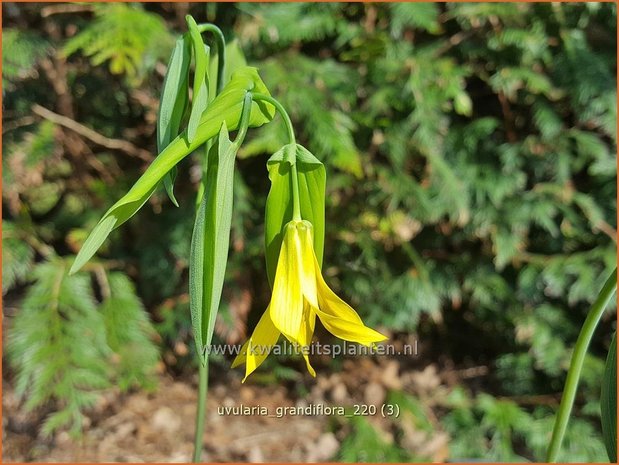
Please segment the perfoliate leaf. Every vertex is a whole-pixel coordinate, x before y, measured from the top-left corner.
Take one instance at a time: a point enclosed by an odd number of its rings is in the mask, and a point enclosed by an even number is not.
[[[191,59],[190,46],[187,36],[183,35],[177,41],[169,62],[163,85],[157,123],[157,143],[158,153],[162,152],[167,146],[179,133],[182,120],[188,104],[188,76]],[[164,176],[164,187],[173,204],[178,205],[173,192],[173,187],[176,176],[176,167]]]
[[[600,404],[601,408],[601,419],[604,441],[610,462],[613,463],[617,462],[617,429],[616,425],[617,415],[617,361],[616,332],[615,332],[609,349],[604,376],[602,384]]]
[[[196,346],[204,364],[207,356],[204,350],[211,342],[216,316],[218,311],[225,274],[229,245],[233,199],[234,163],[238,145],[231,142],[224,121],[219,134],[218,143],[211,148],[208,158],[207,176],[204,193],[196,218],[191,244],[189,274],[190,290],[190,308]]]
[[[186,130],[173,140],[151,164],[126,195],[113,205],[105,214],[86,241],[71,268],[71,273],[78,271],[94,254],[112,230],[122,224],[135,214],[148,199],[164,176],[181,160],[217,134],[223,122],[231,129],[237,128],[242,110],[244,98],[247,91],[254,91],[258,93],[269,94],[268,90],[260,78],[255,68],[245,67],[234,74],[231,80],[203,114],[194,140],[189,144]],[[250,127],[257,127],[271,120],[274,114],[274,106],[264,102],[252,102],[249,124]]]
[[[292,188],[291,165],[296,163],[297,168],[301,213],[302,219],[312,222],[314,248],[319,264],[322,264],[324,244],[325,201],[326,173],[323,164],[303,146],[288,144],[273,155],[269,160],[267,164],[271,186],[267,199],[265,217],[265,238],[267,273],[269,283],[273,285],[282,240],[283,228],[292,218]]]

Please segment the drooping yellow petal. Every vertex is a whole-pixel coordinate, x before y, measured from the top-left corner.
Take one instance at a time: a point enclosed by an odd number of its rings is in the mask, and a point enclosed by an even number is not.
[[[298,339],[300,346],[303,348],[311,346],[315,325],[316,314],[312,310],[310,305],[306,301],[304,308],[304,314],[301,328],[299,332]],[[317,377],[315,371],[311,365],[309,359],[308,349],[302,349],[303,353],[302,354],[305,360],[308,371],[313,377]]]
[[[373,343],[382,341],[387,339],[387,337],[376,331],[364,325],[361,319],[354,309],[336,295],[328,286],[324,280],[321,273],[317,273],[318,305],[314,310],[327,330],[340,339],[358,343],[369,346]],[[319,269],[317,261],[314,255],[315,266]]]
[[[246,363],[246,371],[243,383],[250,374],[262,364],[272,349],[277,343],[280,333],[271,320],[268,307],[258,323],[252,335],[242,347],[239,353],[233,362],[232,367],[236,367],[244,362]]]
[[[312,226],[308,221],[302,221],[298,226],[298,230],[301,248],[301,258],[302,290],[305,300],[313,307],[318,307],[317,286],[316,274],[320,274],[320,268],[316,268],[316,264],[315,255],[313,247]]]
[[[296,342],[301,326],[303,314],[302,265],[301,243],[297,227],[298,221],[292,221],[285,226],[284,236],[277,266],[272,297],[270,307],[270,316],[275,327],[289,339]]]
[[[249,338],[242,346],[239,352],[236,356],[231,365],[231,368],[235,368],[245,363],[247,354],[247,349],[249,345]]]

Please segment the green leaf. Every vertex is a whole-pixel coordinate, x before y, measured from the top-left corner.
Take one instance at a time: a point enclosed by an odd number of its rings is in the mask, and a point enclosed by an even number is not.
[[[75,273],[91,258],[112,230],[122,224],[134,215],[148,199],[164,176],[181,160],[217,134],[223,122],[228,128],[236,129],[239,121],[246,91],[269,94],[256,69],[248,66],[234,74],[231,80],[203,114],[198,129],[196,137],[192,143],[188,143],[186,130],[173,140],[151,164],[126,195],[113,205],[105,214],[86,241],[71,268],[71,273]],[[264,102],[252,102],[249,124],[250,127],[257,127],[271,120],[274,114],[274,106]]]
[[[604,441],[610,462],[612,463],[617,462],[617,427],[616,423],[617,415],[617,362],[616,331],[613,336],[608,355],[601,391],[601,419]]]
[[[158,153],[162,152],[167,146],[179,133],[182,120],[188,104],[188,76],[191,59],[190,48],[186,35],[182,35],[177,41],[169,62],[164,80],[157,123],[157,141]],[[173,187],[176,176],[176,167],[164,176],[164,186],[171,201],[178,207],[178,203],[173,192]]]
[[[177,176],[177,170],[178,172],[176,165],[164,176],[163,181],[164,187],[168,196],[172,202],[176,207],[179,207],[179,203],[175,197],[173,190],[175,181]]]
[[[223,80],[225,85],[229,81],[232,74],[237,70],[246,66],[247,66],[247,61],[239,44],[237,39],[233,39],[230,43],[226,44],[225,51],[225,66]],[[217,55],[211,58],[209,65],[209,75],[216,76],[220,53],[218,50]],[[209,95],[215,95],[216,91],[216,79],[211,79],[209,83]]]
[[[70,270],[70,274],[77,272],[94,254],[99,248],[114,228],[118,221],[118,216],[111,214],[105,216],[95,227],[82,246]],[[141,205],[135,209],[139,209]],[[152,191],[151,189],[149,196]]]
[[[192,107],[188,124],[188,140],[191,142],[195,138],[200,119],[208,104],[208,86],[203,82],[196,95],[194,92],[194,100],[192,103]]]
[[[297,168],[300,199],[301,215],[303,219],[312,222],[313,228],[314,249],[319,263],[322,264],[324,244],[325,201],[326,173],[323,164],[303,146],[296,144],[296,148],[290,144],[283,147],[270,158],[267,164],[271,186],[267,199],[265,217],[265,237],[267,272],[269,283],[273,285],[279,252],[281,248],[283,228],[292,218],[291,165],[296,162]]]
[[[181,36],[177,41],[169,62],[164,81],[161,95],[157,126],[157,142],[158,152],[160,152],[178,135],[182,118],[188,99],[188,73],[191,60],[189,44],[185,36]]]
[[[210,344],[221,297],[226,267],[229,245],[233,199],[234,163],[238,146],[230,141],[225,122],[221,126],[217,144],[211,148],[208,158],[207,175],[204,194],[196,218],[191,244],[189,273],[190,291],[190,308],[196,346],[204,364],[206,360],[205,347]]]
[[[201,117],[208,104],[208,92],[209,88],[208,81],[208,75],[209,47],[204,44],[201,34],[195,21],[190,15],[186,15],[186,20],[189,30],[195,63],[193,86],[193,99],[192,106],[188,128],[188,139],[191,143],[196,135],[198,125]]]

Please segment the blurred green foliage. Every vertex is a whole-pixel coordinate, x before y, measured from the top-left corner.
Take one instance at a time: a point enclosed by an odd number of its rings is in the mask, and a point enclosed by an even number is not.
[[[556,396],[562,389],[571,350],[587,309],[616,262],[616,5],[543,3],[239,4],[188,6],[198,21],[215,21],[241,49],[291,115],[301,141],[327,165],[326,276],[372,326],[379,325],[394,335],[413,332],[436,351],[421,356],[464,366],[486,364],[490,371],[481,385],[459,386],[443,404],[440,428],[450,434],[450,459],[481,457],[497,460],[541,459],[550,434],[554,406],[516,403],[523,396]],[[181,207],[172,209],[162,192],[106,244],[91,270],[67,279],[60,270],[107,207],[121,196],[142,171],[145,161],[82,139],[77,151],[73,132],[31,113],[35,103],[76,120],[107,137],[125,139],[155,154],[155,117],[165,64],[173,45],[171,38],[183,28],[184,7],[170,4],[82,5],[82,10],[3,3],[4,128],[3,143],[3,291],[6,300],[24,298],[11,324],[10,360],[30,407],[55,399],[58,413],[49,418],[46,428],[79,423],[81,412],[115,376],[123,387],[150,385],[149,373],[158,358],[144,306],[157,325],[160,349],[169,369],[182,371],[192,354],[187,295],[187,260],[199,171],[196,160],[183,160],[175,193]],[[268,285],[264,274],[263,211],[267,190],[266,157],[286,142],[284,126],[278,121],[250,134],[239,156],[229,265],[217,335],[229,343],[239,343],[268,303]],[[574,420],[570,425],[562,460],[605,460],[598,420],[599,385],[613,324],[606,319],[586,361]],[[360,444],[384,444],[367,421],[355,421],[339,457],[348,461],[369,460]],[[408,452],[397,441],[376,460],[422,460]],[[55,374],[44,368],[48,352],[63,347]],[[87,322],[99,328],[97,344],[81,335]],[[62,291],[55,303],[40,300],[58,285]],[[46,330],[58,313],[63,316],[56,336]],[[104,272],[112,294],[105,294],[96,275]],[[89,351],[74,353],[69,344],[87,345]],[[64,374],[88,373],[89,382]]]

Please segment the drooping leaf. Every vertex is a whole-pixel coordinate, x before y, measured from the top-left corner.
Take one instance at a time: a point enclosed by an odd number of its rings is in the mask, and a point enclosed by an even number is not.
[[[204,364],[207,355],[204,350],[211,342],[213,332],[222,292],[229,246],[233,198],[234,163],[238,145],[230,141],[225,121],[218,135],[218,143],[211,148],[208,158],[207,175],[203,197],[197,214],[191,244],[189,273],[190,291],[190,308],[196,346]]]
[[[609,350],[601,391],[601,419],[604,441],[610,462],[613,463],[617,462],[617,429],[616,425],[617,415],[617,358],[616,333],[615,331]]]
[[[113,214],[107,213],[95,227],[82,246],[70,270],[70,275],[76,272],[91,258],[115,227],[119,220],[121,214],[127,211],[127,208],[124,209]],[[152,188],[144,199],[144,203],[152,193]],[[142,205],[143,203],[138,206],[132,205],[136,212]]]
[[[324,241],[325,202],[326,174],[324,166],[314,155],[301,145],[292,146],[288,144],[271,156],[267,164],[271,186],[267,199],[265,218],[265,237],[267,273],[270,284],[273,285],[282,239],[282,235],[285,224],[292,220],[292,188],[291,165],[296,163],[297,167],[301,213],[302,219],[309,221],[313,224],[314,249],[319,263],[322,264]]]
[[[188,102],[188,75],[191,58],[189,42],[186,35],[182,35],[177,41],[169,62],[164,81],[157,123],[157,141],[158,153],[162,152],[173,139],[179,134],[182,121]],[[164,186],[168,195],[173,203],[178,206],[173,191],[173,187],[176,176],[176,166],[164,176]]]
[[[186,130],[173,140],[151,164],[146,171],[126,194],[108,210],[85,242],[71,268],[71,273],[76,272],[92,257],[112,230],[125,222],[136,213],[152,194],[160,181],[178,162],[217,134],[223,122],[231,129],[236,129],[239,122],[246,91],[254,91],[258,93],[269,94],[268,90],[260,78],[255,68],[247,67],[237,72],[223,90],[209,106],[202,116],[196,137],[192,143],[188,143]],[[257,127],[271,120],[274,114],[273,106],[263,102],[252,102],[249,124],[250,127]]]

